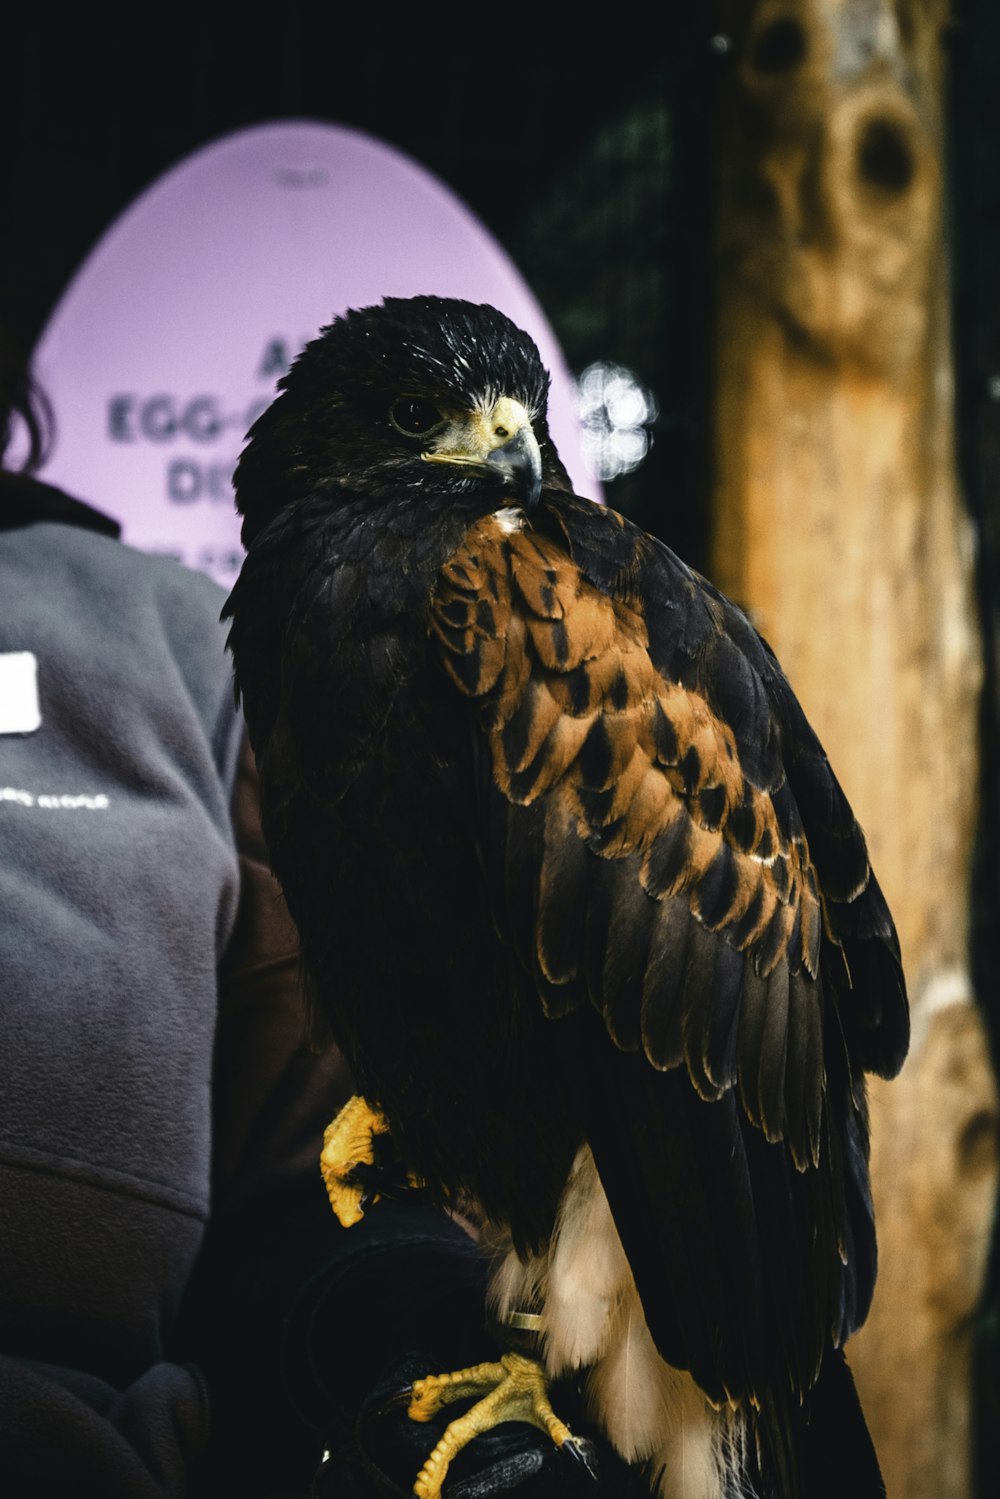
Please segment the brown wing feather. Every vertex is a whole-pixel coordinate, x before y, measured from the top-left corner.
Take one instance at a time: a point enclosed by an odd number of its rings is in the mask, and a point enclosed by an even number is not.
[[[530,528],[512,531],[489,515],[473,525],[441,574],[432,602],[430,628],[452,681],[483,710],[496,786],[513,805],[546,804],[545,831],[538,874],[534,948],[541,1000],[552,1015],[581,1002],[586,955],[580,931],[582,907],[567,921],[567,893],[588,894],[587,862],[595,855],[618,864],[631,902],[648,902],[645,985],[632,995],[604,966],[589,990],[617,1044],[634,1038],[654,1066],[669,1069],[684,1060],[698,1094],[713,1099],[738,1080],[744,1108],[770,1139],[787,1138],[799,1165],[817,1157],[822,1099],[810,1088],[788,1121],[784,1059],[790,1033],[810,1036],[820,1023],[819,946],[826,925],[818,882],[803,837],[791,835],[775,792],[753,785],[743,771],[733,731],[698,690],[665,678],[651,660],[645,621],[636,603],[598,590],[558,544]],[[730,983],[730,1013],[715,1016],[719,939],[754,971],[746,1005]],[[656,907],[677,904],[686,915],[683,937],[676,916],[656,920]],[[767,1015],[764,1025],[752,998],[762,983]],[[804,982],[789,986],[789,974],[801,974]]]
[[[443,572],[432,604],[431,625],[454,683],[467,697],[489,701],[491,746],[497,786],[513,801],[527,804],[553,792],[571,812],[578,835],[610,859],[640,854],[642,885],[654,899],[684,893],[692,911],[711,930],[724,932],[738,949],[754,952],[765,975],[784,957],[815,976],[823,914],[816,879],[804,841],[783,836],[770,794],[749,784],[741,768],[732,731],[696,691],[664,679],[651,662],[644,624],[638,611],[597,591],[553,542],[526,529],[508,534],[491,515],[476,524]]]

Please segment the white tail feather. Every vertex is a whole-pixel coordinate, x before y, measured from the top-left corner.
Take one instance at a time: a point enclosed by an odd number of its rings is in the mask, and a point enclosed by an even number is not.
[[[652,1490],[664,1499],[722,1499],[740,1468],[740,1416],[714,1408],[689,1374],[670,1367],[660,1357],[645,1322],[638,1293],[589,1148],[578,1155],[566,1187],[547,1253],[522,1262],[509,1246],[493,1278],[490,1299],[500,1322],[516,1310],[540,1307],[545,1361],[550,1376],[586,1367],[588,1411],[626,1462],[648,1462]]]

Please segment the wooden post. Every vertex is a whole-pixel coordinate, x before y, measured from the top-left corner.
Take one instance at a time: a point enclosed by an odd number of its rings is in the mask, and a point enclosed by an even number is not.
[[[880,1242],[880,1278],[871,1318],[848,1350],[885,1472],[889,1499],[968,1499],[970,1319],[981,1284],[997,1179],[997,1101],[994,1081],[969,979],[969,875],[977,802],[977,710],[982,668],[973,592],[973,539],[956,481],[946,266],[942,224],[942,33],[947,0],[732,0],[719,45],[730,48],[731,71],[720,102],[714,524],[709,571],[715,582],[745,606],[778,654],[869,837],[873,860],[899,928],[915,1023],[911,1056],[897,1082],[872,1087],[873,1167]]]

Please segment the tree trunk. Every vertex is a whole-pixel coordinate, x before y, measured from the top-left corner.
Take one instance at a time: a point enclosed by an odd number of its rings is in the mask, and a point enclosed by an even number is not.
[[[714,581],[745,607],[776,651],[868,835],[872,860],[899,929],[915,1024],[910,1057],[898,1081],[872,1087],[873,1163],[881,1274],[871,1317],[848,1350],[885,1473],[889,1499],[966,1499],[970,1492],[969,1415],[970,1320],[979,1294],[996,1189],[997,1102],[994,1080],[969,979],[969,881],[977,802],[977,710],[982,667],[973,591],[973,540],[956,481],[947,279],[942,224],[942,30],[946,0],[734,0],[716,45],[729,48],[732,69],[720,100],[714,526],[710,570]]]

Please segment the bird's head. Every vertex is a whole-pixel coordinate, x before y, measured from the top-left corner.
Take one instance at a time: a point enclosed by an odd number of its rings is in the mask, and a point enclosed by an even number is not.
[[[236,471],[237,507],[244,518],[243,541],[248,547],[261,527],[288,504],[309,494],[328,491],[332,504],[349,495],[378,504],[483,493],[488,504],[532,507],[542,487],[571,488],[549,435],[546,414],[549,379],[533,340],[494,307],[426,295],[410,299],[388,298],[377,306],[346,312],[305,347],[279,385],[281,393],[254,425]]]

